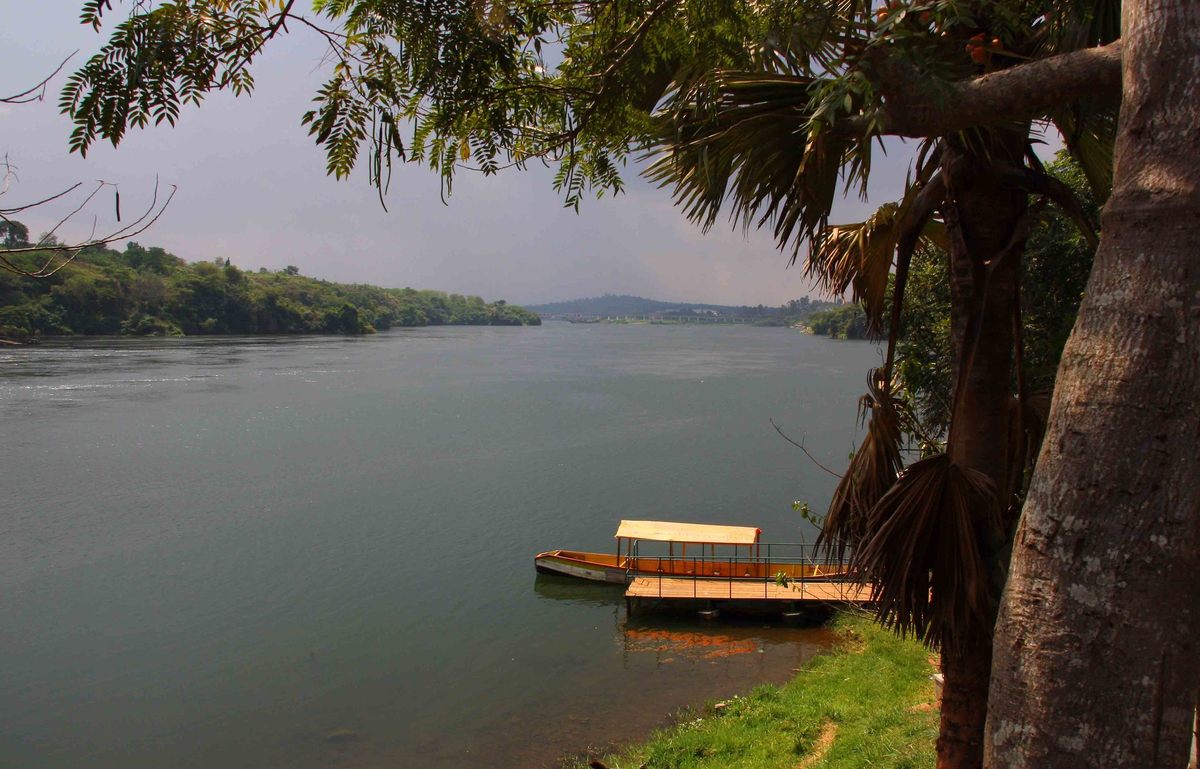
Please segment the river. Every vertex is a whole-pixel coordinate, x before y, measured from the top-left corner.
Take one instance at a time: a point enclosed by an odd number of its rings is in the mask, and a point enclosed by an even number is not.
[[[620,589],[534,574],[532,555],[555,547],[608,550],[619,518],[653,518],[761,526],[765,542],[814,536],[790,506],[795,499],[823,510],[836,482],[773,432],[772,417],[834,467],[843,467],[855,437],[855,404],[880,353],[873,345],[817,339],[789,329],[547,324],[539,328],[425,328],[354,338],[74,339],[0,350],[0,418],[4,479],[0,522],[0,766],[91,769],[384,767],[550,767],[562,754],[644,735],[678,708],[783,678],[828,642],[827,632],[754,621],[704,623],[688,616],[626,615]]]

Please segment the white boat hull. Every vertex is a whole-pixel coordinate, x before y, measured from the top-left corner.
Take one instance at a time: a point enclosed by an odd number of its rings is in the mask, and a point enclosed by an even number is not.
[[[535,567],[540,572],[569,576],[594,581],[618,584],[625,584],[627,580],[625,569],[615,567],[589,563],[575,559],[567,558],[557,555],[554,551],[540,554],[535,557]]]

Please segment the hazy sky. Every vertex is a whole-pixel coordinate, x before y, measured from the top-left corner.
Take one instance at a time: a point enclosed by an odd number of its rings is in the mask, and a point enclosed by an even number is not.
[[[57,191],[77,181],[103,180],[119,184],[124,216],[147,202],[156,176],[180,188],[174,203],[152,230],[136,238],[142,245],[160,245],[188,260],[227,258],[244,268],[299,266],[305,274],[336,280],[445,290],[529,303],[626,292],[666,300],[774,305],[811,292],[799,266],[790,268],[767,234],[736,231],[722,223],[705,235],[674,208],[668,195],[639,179],[630,166],[624,195],[586,201],[579,214],[562,208],[548,171],[509,172],[486,178],[470,172],[460,173],[448,206],[439,201],[437,177],[422,166],[397,167],[385,213],[361,170],[340,183],[325,176],[324,157],[299,122],[324,74],[321,42],[301,27],[272,45],[253,70],[258,84],[252,97],[211,96],[200,109],[186,108],[177,126],[131,131],[119,149],[97,144],[85,161],[67,152],[68,120],[57,113],[57,94],[66,75],[55,78],[44,102],[18,106],[0,105],[0,153],[6,153],[20,176],[4,199],[7,207]],[[0,0],[0,90],[5,96],[33,85],[76,48],[75,67],[99,47],[104,38],[78,23],[81,0]],[[909,149],[898,145],[888,158],[877,159],[871,198],[877,203],[898,197],[910,157]],[[20,216],[34,234],[48,229],[64,208]],[[838,220],[860,219],[869,209],[855,197],[838,207]],[[112,220],[110,195],[93,209],[102,227]],[[89,215],[65,236],[86,237],[93,221]]]

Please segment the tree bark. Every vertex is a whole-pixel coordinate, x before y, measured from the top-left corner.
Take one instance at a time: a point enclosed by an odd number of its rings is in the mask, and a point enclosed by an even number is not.
[[[1120,91],[1121,40],[1109,44],[1051,56],[933,88],[935,84],[926,74],[898,56],[889,56],[886,49],[880,49],[868,66],[876,75],[885,98],[880,115],[850,117],[839,124],[839,129],[852,133],[865,131],[871,123],[880,134],[920,138],[951,134],[985,125],[998,125],[1038,117],[1062,105],[1084,98],[1116,98]]]
[[[971,153],[948,140],[943,155],[943,173],[947,181],[946,224],[951,235],[950,266],[952,349],[956,360],[952,421],[947,451],[954,464],[984,472],[1000,490],[1007,486],[1009,456],[1008,445],[1014,342],[1012,320],[1015,282],[1025,239],[1013,235],[1019,231],[1028,206],[1026,193],[1009,185],[993,167],[995,163],[1021,164],[1026,134],[1019,132],[998,132],[989,138],[987,150]],[[943,642],[941,651],[944,681],[938,750],[938,769],[977,769],[981,766],[992,649],[990,623],[985,630],[963,637],[958,644]],[[995,562],[1008,534],[981,511],[979,542],[990,565]],[[996,602],[1003,584],[1003,571],[993,570],[990,600]]]
[[[985,756],[990,768],[1179,767],[1186,766],[1200,670],[1200,471],[1197,454],[1200,431],[1200,153],[1200,4],[1190,0],[1126,0],[1123,6],[1123,97],[1114,167],[1114,190],[1103,216],[1102,238],[1078,318],[1061,360],[1047,433],[1023,514],[997,624]]]
[[[977,769],[982,766],[984,734],[986,720],[992,650],[990,639],[978,638],[961,647],[943,645],[941,656],[943,683],[939,732],[936,748],[938,769]]]

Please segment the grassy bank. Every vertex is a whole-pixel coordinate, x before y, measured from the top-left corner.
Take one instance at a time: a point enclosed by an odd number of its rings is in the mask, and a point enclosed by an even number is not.
[[[610,769],[824,769],[933,767],[937,721],[929,651],[914,642],[900,640],[863,617],[845,614],[835,621],[842,638],[836,651],[817,657],[784,686],[762,686],[746,696],[708,707],[655,734],[645,742],[597,759]],[[588,758],[573,765],[579,769],[588,766]]]

